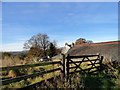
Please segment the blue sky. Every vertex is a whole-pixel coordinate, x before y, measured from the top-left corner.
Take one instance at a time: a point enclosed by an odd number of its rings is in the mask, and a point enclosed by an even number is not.
[[[119,2],[119,0],[1,0],[4,2]]]
[[[70,43],[75,42],[76,39],[80,38],[84,38],[88,40],[92,40],[94,42],[98,42],[111,41],[118,40],[118,3],[116,2],[89,2],[79,2],[75,3],[71,2],[43,2],[16,2],[6,2],[2,3],[2,41],[3,51],[19,51],[23,49],[23,45],[25,41],[29,39],[34,35],[38,34],[39,33],[44,33],[49,35],[51,41],[56,40],[59,47],[64,45],[66,42]]]

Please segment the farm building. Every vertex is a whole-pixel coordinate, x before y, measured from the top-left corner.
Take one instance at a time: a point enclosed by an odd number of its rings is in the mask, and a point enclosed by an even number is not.
[[[94,54],[98,54],[99,52],[99,54],[104,56],[104,61],[109,60],[113,62],[114,61],[116,61],[120,63],[120,41],[112,41],[108,42],[105,42],[97,43],[85,44],[87,43],[81,44],[73,45],[75,46],[70,49],[69,50],[67,53],[68,54],[76,56],[79,55]]]

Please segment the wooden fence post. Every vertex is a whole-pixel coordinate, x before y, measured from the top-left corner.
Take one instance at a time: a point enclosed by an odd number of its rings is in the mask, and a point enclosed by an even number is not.
[[[70,57],[68,53],[66,65],[67,77],[67,82],[69,78],[69,63]]]
[[[61,63],[62,67],[61,70],[61,78],[64,79],[65,75],[65,56],[66,55],[62,54],[62,59]]]
[[[104,68],[102,67],[103,65],[102,66],[103,56],[101,56],[100,61],[100,71]]]

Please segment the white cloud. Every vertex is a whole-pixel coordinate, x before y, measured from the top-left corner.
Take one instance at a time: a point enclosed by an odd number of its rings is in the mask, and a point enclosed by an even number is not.
[[[12,43],[6,44],[2,44],[2,51],[22,51],[23,50],[23,46],[24,42],[18,42],[16,43]]]

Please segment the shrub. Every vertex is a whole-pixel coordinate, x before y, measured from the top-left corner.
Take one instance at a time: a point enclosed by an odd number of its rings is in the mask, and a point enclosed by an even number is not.
[[[15,69],[11,70],[8,72],[8,77],[13,77],[11,78],[19,76],[20,74],[19,70]]]

